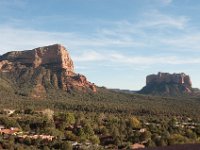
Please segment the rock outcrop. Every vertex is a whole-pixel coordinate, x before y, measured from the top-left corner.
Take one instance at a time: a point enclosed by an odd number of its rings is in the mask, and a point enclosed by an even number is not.
[[[64,46],[57,44],[49,46],[48,46],[36,48],[37,49],[22,51],[17,51],[9,52],[0,57],[0,70],[9,71],[14,68],[14,64],[19,64],[26,67],[31,67],[35,68],[40,67],[44,67],[48,69],[54,69],[56,70],[63,69],[67,70],[68,75],[70,75],[74,73],[74,67],[73,62],[70,57]]]
[[[51,88],[62,89],[70,92],[74,90],[84,91],[91,91],[96,92],[96,86],[88,81],[84,75],[81,75],[74,72],[74,67],[72,59],[70,57],[68,52],[64,46],[57,44],[48,46],[36,48],[32,50],[18,51],[9,52],[1,56],[0,57],[0,73],[1,77],[6,78],[13,81],[17,87],[23,91],[30,90],[25,94],[30,93],[27,95],[33,95],[33,97],[40,97],[44,94],[47,89]]]
[[[182,84],[183,84],[190,87],[192,86],[192,83],[189,76],[183,73],[178,74],[174,73],[175,74],[163,73],[160,72],[156,75],[148,75],[146,78],[146,85],[151,84],[167,83]]]
[[[146,77],[146,85],[139,93],[145,94],[160,95],[174,95],[189,94],[193,92],[191,79],[190,78],[189,76],[183,73],[175,74],[177,73],[171,74],[167,73],[163,73],[159,72],[157,75],[153,74]]]

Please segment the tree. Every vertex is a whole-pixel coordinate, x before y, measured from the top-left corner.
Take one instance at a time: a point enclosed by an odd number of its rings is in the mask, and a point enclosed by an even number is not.
[[[50,109],[46,109],[44,110],[43,111],[43,115],[48,116],[46,117],[50,120],[53,120],[54,111]]]
[[[62,144],[62,148],[60,149],[65,150],[72,150],[73,149],[72,144],[68,143],[70,142],[65,142]]]
[[[43,150],[49,150],[51,149],[47,146],[45,146],[44,145]]]
[[[100,142],[99,137],[95,135],[91,137],[90,136],[90,141],[94,144],[99,144]]]
[[[156,145],[154,141],[153,140],[149,140],[146,144],[147,147],[156,147]]]
[[[0,124],[2,124],[6,127],[8,128],[13,127],[20,127],[18,123],[15,119],[7,117],[0,117]]]
[[[147,141],[151,139],[151,132],[150,131],[146,131],[142,133],[141,133],[140,137],[140,141]]]
[[[70,125],[75,123],[75,118],[74,113],[66,113],[66,116],[67,124]]]
[[[33,114],[34,112],[33,108],[28,108],[24,110],[24,114]]]
[[[76,135],[73,134],[72,131],[66,131],[65,134],[65,138],[68,140],[72,141],[76,141],[77,139]]]
[[[129,123],[131,127],[137,129],[141,127],[141,124],[139,120],[135,117],[131,117],[129,120]]]
[[[32,144],[31,139],[27,137],[24,139],[24,144],[28,145],[29,146]]]
[[[159,141],[156,141],[156,145],[159,146],[167,146],[167,142],[166,139],[160,138]]]
[[[170,135],[170,136],[168,140],[169,140],[169,145],[180,144],[184,144],[187,140],[185,137],[179,134],[174,134]]]
[[[14,145],[15,143],[15,139],[12,135],[10,138],[9,136],[9,145]]]
[[[194,133],[191,129],[187,129],[186,132],[186,136],[191,139],[196,139],[197,137],[196,133]]]
[[[82,129],[84,128],[80,128],[79,130],[78,128],[77,135],[80,136],[84,136],[85,134],[84,130]]]
[[[66,113],[60,113],[56,116],[55,117],[56,120],[59,120],[60,124],[59,122],[59,128],[60,130],[64,130],[66,127],[75,123],[75,117],[73,113],[68,113],[70,112]]]
[[[94,132],[90,124],[88,123],[86,124],[85,124],[83,128],[84,132],[87,136],[91,136],[94,135]]]
[[[16,145],[15,149],[18,150],[24,150],[24,147],[21,145]]]

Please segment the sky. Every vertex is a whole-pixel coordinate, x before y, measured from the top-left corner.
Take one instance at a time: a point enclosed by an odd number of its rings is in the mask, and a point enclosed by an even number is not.
[[[64,45],[69,52],[74,62],[76,72],[83,74],[92,82],[99,86],[104,86],[110,88],[115,88],[135,90],[140,90],[145,84],[145,79],[147,75],[160,72],[179,73],[183,72],[190,75],[194,87],[200,88],[200,1],[198,0],[0,0],[0,54],[10,51],[17,50],[26,50],[57,43]]]

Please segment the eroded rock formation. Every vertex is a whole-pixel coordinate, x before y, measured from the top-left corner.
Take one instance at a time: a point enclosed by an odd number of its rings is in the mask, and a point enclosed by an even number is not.
[[[0,57],[0,73],[2,77],[6,77],[11,79],[17,84],[19,88],[26,88],[26,86],[33,86],[33,88],[30,92],[33,97],[40,97],[41,94],[44,94],[46,89],[51,88],[56,88],[62,89],[67,91],[78,90],[85,91],[90,90],[96,93],[96,86],[88,81],[85,76],[78,74],[74,72],[74,67],[72,59],[70,57],[68,52],[64,46],[57,44],[48,46],[36,48],[32,50],[8,52]]]
[[[146,78],[146,85],[151,84],[167,83],[182,84],[183,84],[190,87],[192,86],[192,83],[189,76],[183,73],[178,74],[174,73],[175,74],[163,73],[160,72],[156,75],[148,75]]]
[[[17,51],[9,52],[0,57],[0,61],[1,59],[0,65],[0,69],[6,71],[12,71],[9,69],[13,69],[14,67],[17,63],[25,67],[31,67],[36,68],[41,66],[46,68],[49,69],[58,69],[56,70],[62,69],[66,69],[68,74],[70,75],[74,73],[74,67],[73,62],[70,57],[69,54],[66,49],[62,45],[56,44],[54,45],[48,46],[36,48],[37,49],[22,51]]]
[[[159,72],[159,73],[155,75],[156,74],[148,75],[146,78],[146,86],[139,92],[145,94],[150,94],[157,95],[155,94],[164,95],[176,95],[187,94],[192,93],[192,84],[191,80],[189,76],[183,73],[177,73],[179,74],[174,73],[174,74],[167,73],[163,73]]]

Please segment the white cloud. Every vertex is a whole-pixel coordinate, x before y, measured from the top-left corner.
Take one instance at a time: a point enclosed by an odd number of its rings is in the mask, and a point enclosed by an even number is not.
[[[162,14],[157,11],[153,11],[150,13],[146,13],[140,21],[134,23],[129,21],[123,20],[125,21],[112,22],[110,28],[100,28],[95,32],[91,34],[87,35],[79,33],[73,32],[50,32],[40,31],[32,29],[21,29],[4,25],[0,25],[0,53],[2,54],[7,51],[14,50],[19,50],[30,49],[41,46],[45,45],[49,45],[55,43],[60,43],[66,46],[71,51],[73,55],[73,59],[78,62],[102,61],[106,61],[114,63],[147,65],[158,64],[199,64],[199,58],[194,59],[190,58],[183,61],[181,57],[157,56],[144,57],[142,52],[140,56],[129,56],[123,55],[123,49],[129,48],[131,51],[140,50],[140,48],[147,49],[144,51],[148,51],[151,47],[151,49],[158,49],[159,53],[164,49],[166,50],[167,48],[171,49],[175,51],[198,51],[200,47],[199,43],[200,37],[200,33],[190,34],[189,35],[187,31],[189,18],[182,16],[171,16]],[[181,30],[181,34],[172,34],[169,36],[164,34],[172,29],[176,30],[179,29]],[[110,50],[115,51],[115,48],[121,49],[121,53],[112,53],[108,51]],[[101,49],[107,49],[106,53],[102,54]],[[149,32],[148,29],[154,30],[153,32]],[[78,51],[80,55],[80,56],[76,53],[74,53]]]
[[[160,13],[160,12],[156,10],[153,10],[144,14],[144,21],[139,22],[139,24],[138,26],[143,28],[148,27],[159,28],[157,27],[162,28],[168,28],[172,29],[170,28],[180,29],[180,30],[185,28],[186,27],[189,20],[189,18],[185,16],[172,16]]]
[[[179,65],[192,64],[200,64],[200,57],[192,58],[188,57],[188,58],[183,57],[171,56],[138,56],[122,55],[124,54],[113,52],[115,53],[107,53],[106,55],[104,54],[93,51],[88,51],[90,52],[85,52],[77,56],[73,56],[73,59],[77,62],[92,62],[90,61],[96,62],[100,61],[106,63],[104,62],[111,63],[121,64],[128,65],[138,65],[145,66],[157,64]]]
[[[164,45],[168,45],[172,48],[177,48],[177,50],[184,51],[184,50],[191,51],[200,51],[200,43],[199,45],[200,37],[200,33],[198,32],[195,33],[193,32],[185,34],[183,36],[179,37],[175,36],[177,37],[166,38],[160,39],[160,42],[164,44]]]
[[[99,61],[104,60],[105,57],[101,54],[97,52],[93,51],[88,51],[90,52],[85,52],[80,55],[77,55],[73,57],[73,60],[78,62],[82,62],[95,61]]]
[[[150,11],[149,13],[145,13],[139,21],[135,22],[128,21],[126,20],[113,22],[99,21],[102,26],[106,25],[106,27],[102,27],[94,32],[87,35],[83,33],[73,32],[74,33],[66,32],[49,32],[39,31],[32,29],[22,29],[14,27],[10,24],[0,25],[0,35],[1,33],[0,41],[1,49],[9,50],[22,49],[32,48],[44,45],[55,43],[61,43],[65,45],[71,49],[84,49],[82,50],[94,49],[104,47],[108,49],[123,48],[131,47],[133,49],[145,48],[149,49],[149,47],[159,47],[164,44],[169,47],[170,45],[180,47],[169,40],[165,33],[172,29],[176,30],[178,29],[184,32],[185,29],[189,20],[186,16],[173,16],[165,15],[157,11]],[[176,37],[181,40],[184,37]],[[166,39],[165,43],[162,39]],[[19,19],[17,22],[21,22]],[[154,30],[152,32],[148,30]],[[34,21],[37,22],[37,20]],[[3,53],[3,51],[0,52]]]
[[[1,33],[0,41],[1,53],[3,53],[9,50],[16,50],[31,49],[39,46],[48,45],[54,43],[59,43],[63,44],[68,47],[76,49],[84,49],[85,47],[89,48],[106,47],[119,46],[117,47],[137,46],[141,45],[142,46],[141,42],[137,42],[132,39],[128,38],[124,38],[119,36],[118,38],[102,36],[98,36],[98,33],[94,36],[85,37],[84,35],[76,33],[62,32],[64,33],[56,32],[51,32],[39,31],[31,29],[18,29],[11,27],[0,26],[0,35]]]

